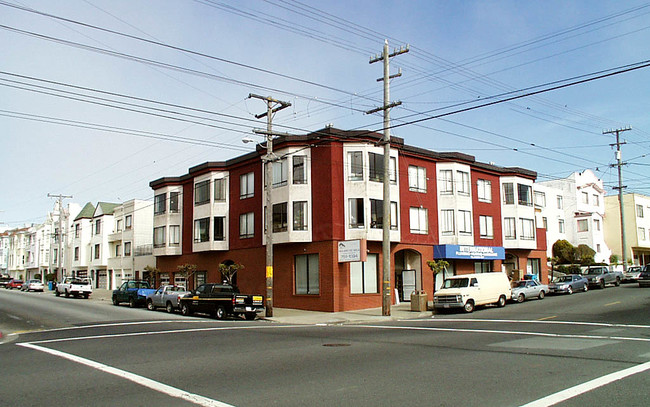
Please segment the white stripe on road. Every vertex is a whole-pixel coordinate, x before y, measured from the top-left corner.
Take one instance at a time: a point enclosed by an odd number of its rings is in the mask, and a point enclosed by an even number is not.
[[[173,323],[208,323],[216,321],[204,320],[206,321],[198,320],[187,320],[180,319],[176,320],[170,320],[148,321],[121,322],[117,323],[113,323],[95,324],[76,326],[56,328],[41,330],[34,330],[20,333],[23,335],[28,334],[43,333],[73,330],[86,329],[102,327],[124,326],[135,325],[160,324]]]
[[[187,401],[201,406],[212,407],[233,407],[232,405],[198,395],[158,382],[145,377],[122,370],[84,358],[67,353],[35,345],[31,343],[21,343],[20,346],[40,351],[78,363],[127,380],[167,395]]]
[[[521,407],[544,407],[551,406],[608,384],[635,374],[650,370],[650,361],[642,364],[603,376],[573,387],[564,390],[526,404]]]
[[[619,324],[615,323],[580,322],[576,321],[559,321],[537,320],[516,320],[494,319],[474,319],[466,318],[468,319],[454,318],[441,318],[439,319],[434,317],[430,319],[404,320],[402,321],[423,322],[484,322],[517,323],[544,324],[571,325],[581,325],[590,326],[609,327],[632,328],[646,328],[650,329],[650,325]]]

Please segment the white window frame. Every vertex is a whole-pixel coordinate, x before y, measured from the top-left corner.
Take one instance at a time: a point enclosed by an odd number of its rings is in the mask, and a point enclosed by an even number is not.
[[[364,160],[362,151],[348,151],[348,180],[353,181],[363,181],[363,176]]]
[[[426,182],[426,168],[413,165],[408,166],[408,173],[409,191],[415,192],[426,193],[427,189]]]
[[[463,210],[458,210],[458,228],[459,234],[466,235],[472,235],[472,215],[471,211]]]
[[[534,219],[520,218],[521,234],[521,240],[535,240],[535,224]]]
[[[441,222],[440,228],[442,236],[455,235],[455,211],[452,209],[441,209],[440,224]]]
[[[445,195],[449,195],[454,193],[454,189],[453,170],[447,169],[439,169],[440,177],[440,194]]]
[[[479,232],[480,238],[487,239],[494,239],[493,228],[493,216],[481,215],[479,217]]]
[[[378,264],[378,254],[368,254],[366,262],[350,262],[350,294],[377,294],[379,291]]]
[[[470,176],[469,172],[463,171],[457,171],[458,181],[458,194],[463,195],[470,195]]]
[[[491,181],[484,179],[477,179],[477,193],[478,201],[482,202],[491,203],[492,201]]]
[[[516,218],[512,217],[505,217],[503,222],[504,238],[506,240],[516,240],[517,237],[516,232],[517,234],[516,227]]]
[[[240,175],[240,199],[246,199],[254,196],[254,172],[250,172],[245,174]]]
[[[249,212],[240,215],[240,239],[254,238],[254,212]]]
[[[578,219],[577,222],[577,232],[588,232],[589,230],[589,220],[587,219]]]
[[[420,207],[409,207],[409,216],[410,232],[413,234],[428,234],[428,209]]]

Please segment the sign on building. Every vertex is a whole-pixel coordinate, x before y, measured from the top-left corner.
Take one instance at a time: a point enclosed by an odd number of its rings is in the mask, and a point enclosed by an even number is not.
[[[338,262],[350,262],[367,261],[367,246],[365,238],[364,240],[358,240],[340,241],[338,244]]]

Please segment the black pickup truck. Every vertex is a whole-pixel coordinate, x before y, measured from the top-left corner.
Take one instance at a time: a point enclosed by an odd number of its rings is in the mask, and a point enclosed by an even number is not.
[[[238,288],[225,284],[220,284],[206,283],[200,285],[196,290],[179,299],[179,306],[182,314],[186,316],[190,315],[194,312],[206,313],[218,319],[224,319],[227,315],[238,316],[243,314],[247,320],[254,320],[257,314],[263,311],[264,298],[260,295],[248,295],[240,294]]]

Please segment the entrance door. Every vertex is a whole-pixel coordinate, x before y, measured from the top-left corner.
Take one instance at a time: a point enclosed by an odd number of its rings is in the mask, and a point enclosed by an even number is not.
[[[416,274],[415,270],[402,270],[402,301],[410,301],[410,296],[416,289]]]

